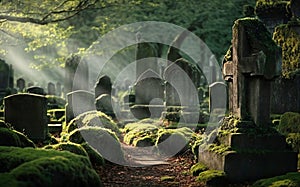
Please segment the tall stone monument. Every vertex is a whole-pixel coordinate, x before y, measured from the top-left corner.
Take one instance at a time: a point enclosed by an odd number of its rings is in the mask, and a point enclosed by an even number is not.
[[[238,182],[245,181],[250,181],[284,174],[288,172],[297,171],[297,154],[288,149],[285,140],[286,138],[270,127],[270,103],[271,81],[281,72],[277,69],[278,57],[279,52],[268,31],[260,21],[254,18],[244,18],[236,21],[233,27],[232,52],[231,51],[232,60],[224,62],[223,67],[223,76],[228,83],[229,93],[229,112],[233,115],[224,119],[222,124],[218,131],[218,135],[210,142],[208,148],[200,149],[199,156],[199,162],[203,162],[211,168],[225,171],[229,180]],[[223,147],[221,153],[216,151],[218,146]],[[209,147],[216,147],[211,150]]]

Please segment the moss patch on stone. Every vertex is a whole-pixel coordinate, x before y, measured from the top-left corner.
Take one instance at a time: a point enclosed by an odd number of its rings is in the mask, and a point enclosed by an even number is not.
[[[101,127],[109,129],[118,134],[120,133],[120,131],[116,123],[108,116],[104,113],[99,111],[91,111],[81,114],[72,120],[70,122],[63,130],[65,133],[69,133],[78,128],[80,128],[86,126],[97,127]]]
[[[48,149],[54,149],[60,151],[68,151],[72,153],[84,156],[88,156],[88,155],[84,148],[79,144],[74,143],[70,142],[64,142],[57,144],[53,145],[49,145],[43,148]]]
[[[7,128],[0,127],[0,146],[7,146],[24,147],[35,147],[35,144],[22,133],[18,132],[18,131]]]
[[[200,182],[204,182],[206,185],[207,186],[226,186],[228,185],[228,181],[226,175],[224,171],[216,170],[208,170],[200,173],[196,180],[196,181]]]
[[[190,173],[194,176],[198,176],[200,173],[205,171],[209,169],[206,165],[203,164],[198,162],[199,163],[194,164],[190,169]]]
[[[86,151],[91,162],[93,166],[101,166],[105,164],[105,161],[100,153],[89,145],[87,144],[89,143],[84,143],[80,145],[86,150],[84,151]]]
[[[300,70],[300,37],[298,33],[292,27],[296,26],[300,27],[300,23],[299,20],[296,24],[292,22],[282,25],[276,27],[273,36],[274,41],[282,48],[282,73],[283,77],[288,78],[290,78],[294,76],[292,75],[298,74]]]
[[[124,160],[124,155],[119,139],[116,135],[117,134],[109,129],[108,129],[100,127],[90,127],[86,126],[88,127],[82,127],[73,131],[68,135],[67,140],[76,143],[80,144],[87,143],[97,150],[106,160],[114,162],[123,162]]]
[[[290,133],[287,135],[286,142],[289,143],[287,144],[291,146],[294,151],[299,152],[300,152],[300,133]]]
[[[291,172],[293,173],[288,173],[284,175],[278,176],[272,178],[262,179],[255,182],[252,186],[255,187],[263,187],[268,186],[277,187],[281,186],[292,187],[300,186],[300,173],[298,172]]]
[[[43,157],[27,162],[26,162],[10,171],[9,174],[12,177],[5,176],[9,179],[5,182],[13,181],[9,183],[17,183],[22,184],[20,186],[102,186],[100,179],[96,172],[91,168],[82,162],[74,162],[73,160],[66,158],[62,156],[54,156],[52,157]]]

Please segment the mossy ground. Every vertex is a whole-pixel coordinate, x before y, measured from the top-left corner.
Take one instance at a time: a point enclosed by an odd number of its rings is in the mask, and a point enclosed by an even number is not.
[[[288,173],[284,175],[278,176],[271,178],[263,179],[256,181],[253,185],[253,187],[267,187],[265,186],[280,187],[284,186],[287,187],[296,187],[300,186],[300,173],[298,172],[294,172],[292,173]]]
[[[207,185],[205,186],[219,186],[221,187],[226,186],[228,185],[228,181],[226,177],[226,175],[224,171],[216,170],[207,170],[200,173],[196,180],[199,182],[203,182]]]
[[[10,147],[0,146],[0,165],[2,166],[0,169],[0,179],[1,183],[0,186],[5,186],[9,185],[16,186],[102,186],[99,176],[96,173],[87,157],[77,155],[69,152],[63,151],[50,150],[35,148],[26,148]]]

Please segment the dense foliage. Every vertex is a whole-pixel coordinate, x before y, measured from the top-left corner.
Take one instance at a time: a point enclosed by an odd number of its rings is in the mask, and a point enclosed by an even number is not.
[[[231,27],[235,19],[242,17],[243,5],[248,4],[254,5],[254,2],[249,0],[232,0],[224,2],[218,0],[190,1],[172,1],[168,0],[158,1],[142,1],[136,0],[114,1],[89,0],[57,1],[27,1],[25,2],[4,0],[0,2],[2,9],[0,12],[0,29],[2,32],[0,38],[2,53],[8,48],[7,44],[19,44],[35,58],[35,60],[32,65],[37,68],[46,67],[59,64],[63,66],[66,57],[71,53],[82,53],[99,37],[121,25],[135,22],[152,20],[172,23],[188,29],[198,35],[210,48],[216,56],[220,58],[225,52],[227,47],[230,43],[231,37]]]

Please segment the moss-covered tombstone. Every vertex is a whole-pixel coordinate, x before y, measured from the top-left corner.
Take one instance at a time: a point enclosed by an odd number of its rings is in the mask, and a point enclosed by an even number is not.
[[[91,164],[87,158],[82,156],[67,152],[62,152],[54,150],[37,149],[29,148],[6,147],[0,146],[0,165],[2,166],[0,170],[0,176],[1,186],[35,186],[102,186],[99,176],[92,168]]]
[[[75,130],[70,133],[67,138],[69,141],[80,144],[87,143],[100,153],[106,160],[116,163],[123,163],[124,161],[124,155],[119,139],[116,134],[116,133],[108,129],[100,127],[82,127],[80,128]]]
[[[81,127],[86,126],[90,126],[101,127],[109,129],[118,134],[120,131],[116,123],[108,116],[104,113],[99,111],[90,111],[82,114],[81,114],[72,120],[70,122],[64,129],[63,131],[69,133],[74,130]]]

